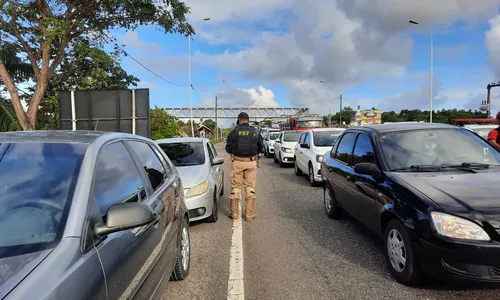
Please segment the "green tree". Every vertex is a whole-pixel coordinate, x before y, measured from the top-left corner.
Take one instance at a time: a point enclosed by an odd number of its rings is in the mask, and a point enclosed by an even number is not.
[[[137,86],[139,79],[127,73],[121,66],[121,52],[116,47],[113,52],[108,53],[100,48],[93,46],[88,40],[80,40],[75,42],[70,53],[67,54],[60,67],[51,79],[46,91],[46,93],[40,105],[37,121],[37,128],[45,130],[58,128],[58,106],[57,91],[72,90],[95,90],[118,89],[126,89],[131,86]]]
[[[155,106],[155,108],[150,110],[151,134],[152,139],[154,140],[167,138],[171,138],[179,136],[180,127],[178,127],[176,118],[172,116],[163,110]]]
[[[382,121],[383,123],[388,122],[400,122],[400,119],[399,114],[393,111],[388,111],[390,112],[383,112],[381,118],[382,116]]]
[[[13,79],[14,73],[7,68],[6,61],[0,60],[0,76],[8,91],[15,111],[20,124],[24,130],[35,129],[39,106],[54,74],[75,42],[81,40],[86,40],[96,45],[102,45],[110,40],[107,34],[109,30],[117,28],[134,29],[140,25],[153,25],[167,33],[176,32],[186,35],[190,35],[194,33],[192,26],[187,22],[186,15],[190,9],[180,0],[99,0],[75,1],[42,0],[38,1],[10,0],[0,2],[0,32],[3,40],[13,39],[22,49],[20,57],[26,57],[26,61],[31,65],[35,78],[36,83],[27,113],[23,109],[18,89]]]

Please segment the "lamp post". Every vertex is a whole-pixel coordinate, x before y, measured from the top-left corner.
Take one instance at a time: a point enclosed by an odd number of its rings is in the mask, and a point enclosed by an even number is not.
[[[188,37],[188,65],[189,83],[189,87],[190,107],[190,121],[191,125],[192,137],[194,137],[194,127],[193,122],[192,103],[192,88],[191,71],[191,40],[192,38],[190,34]],[[211,19],[209,18],[205,18],[200,20],[196,22],[203,21],[208,21]]]
[[[432,123],[433,122],[432,118],[433,112],[433,35],[431,30],[426,24],[415,21],[410,19],[409,23],[416,25],[421,25],[425,27],[429,31],[430,37],[430,123]]]

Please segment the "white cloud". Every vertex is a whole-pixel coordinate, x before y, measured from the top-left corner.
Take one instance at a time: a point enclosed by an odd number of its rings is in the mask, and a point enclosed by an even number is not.
[[[488,52],[489,56],[488,60],[490,65],[496,76],[500,76],[500,15],[497,16],[489,21],[489,26],[490,24],[491,29],[485,33],[485,46]]]
[[[217,93],[219,107],[258,107],[279,107],[278,103],[275,100],[274,92],[270,89],[268,89],[261,85],[249,88],[250,89],[239,88],[233,87],[231,83],[227,83],[225,90]],[[203,100],[203,106],[214,106],[214,97],[208,97]]]
[[[135,31],[128,31],[123,35],[118,36],[118,40],[119,42],[124,44],[129,47],[136,49],[136,50],[148,52],[161,50],[159,44],[155,42],[151,43],[149,43],[142,41],[138,38],[138,33]]]

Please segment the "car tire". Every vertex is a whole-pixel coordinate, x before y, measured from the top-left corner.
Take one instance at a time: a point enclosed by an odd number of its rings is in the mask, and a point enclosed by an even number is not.
[[[298,167],[296,159],[295,160],[294,165],[295,175],[298,176],[302,176],[303,174],[299,167]]]
[[[267,156],[268,156],[268,153],[267,148],[264,148],[264,155]]]
[[[218,207],[218,203],[216,193],[214,196],[212,208],[212,214],[205,220],[209,223],[213,223],[217,222],[218,218],[219,211]]]
[[[268,158],[272,158],[273,156],[268,150],[267,157]]]
[[[224,183],[223,183],[222,184],[220,195],[220,197],[224,196],[224,190],[225,188]],[[222,179],[222,183],[223,182],[224,182],[224,176]]]
[[[180,244],[171,278],[172,281],[179,281],[183,280],[188,277],[190,267],[191,257],[191,249],[189,231],[189,227],[187,219],[184,217],[181,223],[180,234],[179,232],[180,238]]]
[[[413,250],[413,246],[408,233],[403,223],[396,219],[392,219],[386,227],[384,235],[385,254],[390,271],[393,277],[400,283],[411,286],[416,285],[420,282],[421,276],[420,267],[418,263],[416,255]],[[401,262],[402,258],[404,258],[404,262]]]
[[[338,205],[334,194],[330,186],[326,185],[324,189],[324,203],[325,211],[328,217],[334,219],[340,219],[342,216],[342,208]]]
[[[314,169],[310,162],[309,164],[308,173],[308,179],[311,186],[313,187],[317,186],[317,184],[315,180],[314,179]]]
[[[279,162],[277,156],[275,152],[274,159],[274,163],[278,163]]]

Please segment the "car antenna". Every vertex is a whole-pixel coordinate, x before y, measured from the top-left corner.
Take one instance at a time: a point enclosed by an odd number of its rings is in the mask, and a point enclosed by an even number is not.
[[[99,116],[96,121],[96,125],[95,126],[94,131],[97,131],[98,121],[99,123]]]

